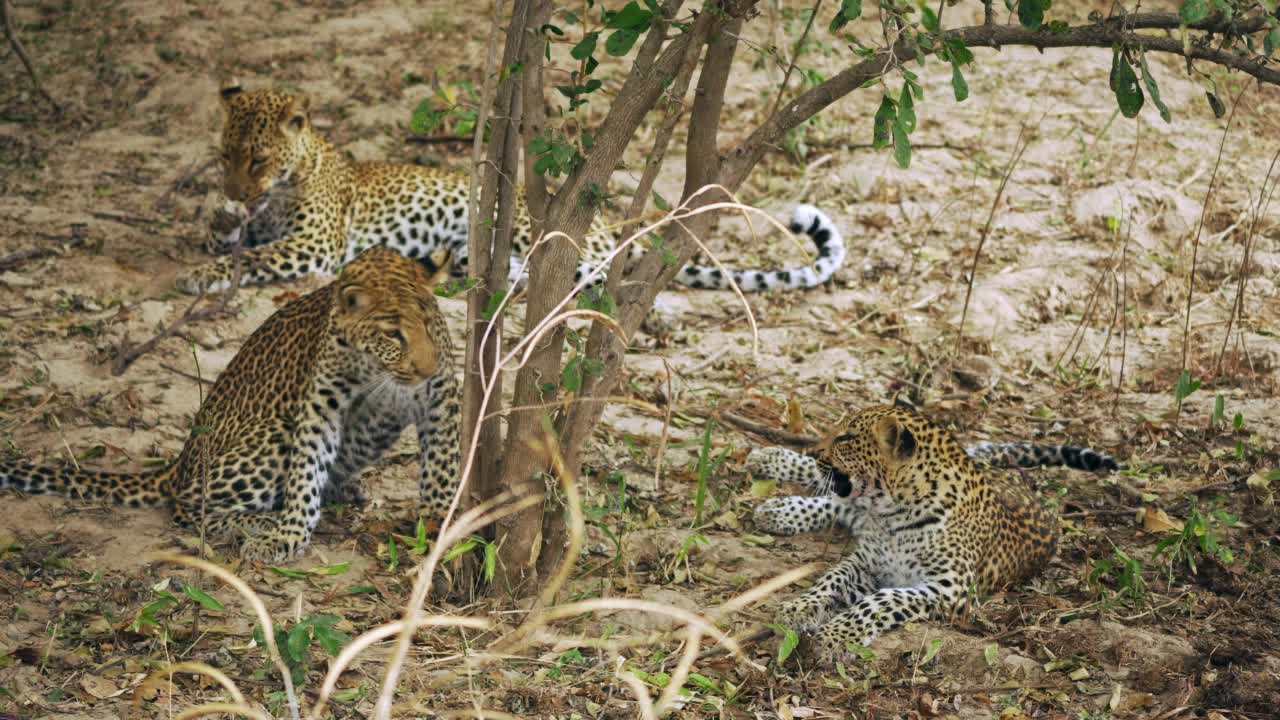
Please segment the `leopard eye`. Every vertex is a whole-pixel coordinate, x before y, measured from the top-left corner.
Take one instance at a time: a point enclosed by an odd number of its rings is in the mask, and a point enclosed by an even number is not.
[[[384,334],[387,338],[402,345],[402,346],[406,344],[406,339],[402,332],[398,329],[385,330]]]
[[[263,158],[254,158],[249,167],[249,172],[255,174],[263,168],[267,164],[267,159]]]

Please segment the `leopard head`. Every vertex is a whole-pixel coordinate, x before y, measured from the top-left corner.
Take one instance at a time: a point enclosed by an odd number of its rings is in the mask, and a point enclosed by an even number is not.
[[[908,405],[895,404],[867,408],[855,415],[840,434],[824,442],[815,450],[819,461],[832,469],[834,493],[847,498],[883,498],[896,504],[913,503],[932,498],[947,504],[958,501],[964,488],[961,475],[956,471],[970,466],[963,449],[946,430],[934,425]]]
[[[313,140],[308,98],[269,90],[244,91],[237,82],[231,81],[220,89],[220,97],[225,113],[220,161],[223,169],[224,191],[229,199],[243,203],[252,213],[261,208],[273,188],[287,184],[303,165]]]
[[[433,288],[445,271],[441,270],[432,277],[421,264],[385,247],[379,246],[366,251],[344,267],[333,286],[334,300],[331,306],[331,320],[340,342],[367,357],[391,379],[402,386],[413,387],[449,369],[451,341],[433,294]],[[431,258],[439,269],[447,266],[447,251],[442,251],[445,256]]]

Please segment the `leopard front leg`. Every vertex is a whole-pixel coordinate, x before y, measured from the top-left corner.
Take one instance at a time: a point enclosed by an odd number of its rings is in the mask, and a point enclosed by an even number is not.
[[[829,474],[814,457],[782,447],[768,447],[754,450],[747,456],[746,465],[749,472],[755,477],[773,480],[779,482],[787,482],[801,484],[810,494],[825,494],[830,492]]]
[[[364,399],[356,403],[346,414],[343,421],[342,440],[334,465],[322,494],[324,502],[363,506],[367,501],[361,478],[363,470],[377,461],[398,439],[405,424],[397,414]]]
[[[418,434],[420,455],[420,502],[427,513],[442,519],[450,506],[460,480],[460,439],[461,403],[458,383],[450,371],[445,370],[442,374],[425,384],[415,404],[415,423]]]
[[[756,527],[765,532],[776,535],[788,536],[801,533],[816,532],[830,528],[836,522],[836,513],[832,497],[788,496],[768,499],[754,509],[753,518]]]
[[[186,293],[195,295],[229,289],[236,274],[236,263],[239,263],[239,286],[248,286],[301,278],[313,273],[331,274],[337,269],[334,255],[305,245],[288,242],[284,242],[245,250],[237,255],[224,256],[179,275],[176,281],[177,288]]]
[[[861,598],[847,610],[836,615],[823,624],[816,634],[817,653],[823,660],[838,660],[847,652],[849,642],[866,647],[877,637],[900,626],[906,622],[935,616],[947,609],[956,606],[965,586],[959,576],[951,574],[944,577],[930,579],[913,586],[905,587],[883,588]]]
[[[274,525],[249,536],[241,546],[241,554],[245,559],[267,562],[281,562],[293,558],[305,549],[319,520],[322,490],[327,483],[340,445],[339,419],[321,416],[312,412],[298,426],[292,443],[294,456],[284,480],[282,508],[273,514]]]
[[[776,617],[778,622],[799,631],[812,631],[821,627],[832,612],[842,607],[846,607],[876,590],[873,570],[875,566],[872,558],[862,548],[858,548],[825,574],[801,595],[780,605]]]

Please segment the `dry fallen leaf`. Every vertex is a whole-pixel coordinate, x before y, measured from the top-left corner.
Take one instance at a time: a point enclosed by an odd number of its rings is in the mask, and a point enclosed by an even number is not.
[[[1137,514],[1145,532],[1158,533],[1172,530],[1180,532],[1185,528],[1182,521],[1175,518],[1171,518],[1163,509],[1142,507]]]
[[[789,396],[787,403],[787,428],[789,432],[798,434],[803,432],[804,428],[804,421],[803,412],[800,403],[794,396]]]
[[[87,693],[98,699],[106,699],[118,696],[126,692],[127,688],[117,688],[115,684],[105,679],[95,675],[87,674],[80,677],[80,685]]]

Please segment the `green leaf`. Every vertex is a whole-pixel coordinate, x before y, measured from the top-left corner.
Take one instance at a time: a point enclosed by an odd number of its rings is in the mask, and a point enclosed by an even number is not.
[[[1144,84],[1162,119],[1167,123],[1171,122],[1171,113],[1161,98],[1156,80],[1150,70],[1145,53],[1145,49],[1141,49],[1139,55]]]
[[[909,134],[913,132],[916,127],[917,120],[914,110],[914,102],[912,93],[909,87],[909,83],[904,83],[901,93],[898,108],[897,123],[902,125],[905,133]]]
[[[1127,119],[1136,117],[1144,103],[1144,97],[1135,72],[1128,60],[1125,52],[1118,47],[1113,50],[1113,64],[1111,74],[1111,84],[1121,112]]]
[[[1242,413],[1236,413],[1233,418],[1232,424],[1234,432],[1240,432],[1243,427],[1244,421]]]
[[[984,659],[988,667],[994,667],[998,657],[999,646],[995,643],[990,643],[984,647]]]
[[[611,34],[606,41],[605,49],[608,54],[615,57],[621,57],[626,55],[631,49],[639,37],[639,31],[628,29],[623,29],[615,31]]]
[[[660,210],[664,211],[669,211],[671,207],[668,201],[655,190],[652,194],[654,205]]]
[[[484,578],[487,583],[491,583],[496,573],[496,545],[492,543],[487,543],[484,548]]]
[[[314,636],[316,641],[325,651],[329,656],[336,656],[349,641],[349,636],[342,632],[334,629],[328,626],[316,626],[314,629]]]
[[[1051,0],[1020,0],[1018,7],[1018,15],[1020,23],[1025,27],[1034,30],[1038,29],[1043,25],[1045,11],[1051,7]]]
[[[185,584],[182,589],[186,595],[208,610],[221,611],[225,609],[224,605],[219,601],[202,590],[189,584]]]
[[[909,167],[911,158],[911,148],[908,135],[903,125],[899,122],[894,122],[892,129],[895,159],[901,169],[905,169]]]
[[[605,27],[609,29],[622,29],[642,31],[647,29],[653,17],[653,12],[644,8],[632,0],[622,10],[615,12],[606,12]]]
[[[1210,12],[1210,8],[1208,0],[1184,0],[1179,12],[1180,17],[1183,22],[1187,24],[1192,24],[1207,18]]]
[[[343,562],[319,566],[311,569],[312,574],[324,576],[332,576],[344,573],[350,569],[351,561],[345,561]]]
[[[279,567],[270,567],[269,569],[273,572],[284,577],[294,579],[300,579],[305,578],[309,575],[306,571],[289,568]]]
[[[861,16],[862,8],[862,0],[841,0],[841,6],[832,20],[829,26],[829,32],[834,33],[850,22],[856,20]]]
[[[1189,370],[1183,370],[1179,378],[1175,387],[1175,399],[1179,405],[1189,396],[1201,387],[1201,382],[1198,380],[1193,380]]]
[[[433,108],[431,99],[424,99],[417,105],[412,114],[410,125],[411,131],[417,134],[429,134],[441,124],[446,114],[446,110]]]
[[[939,25],[939,20],[936,12],[926,5],[921,8],[922,13],[921,22],[925,29],[931,32],[937,32]]]
[[[960,64],[952,63],[952,86],[956,102],[963,102],[969,95],[969,88],[960,68]]]
[[[961,39],[953,37],[949,37],[944,40],[944,45],[948,59],[953,63],[961,65],[966,65],[974,62],[974,56],[971,50],[966,47]]]
[[[388,572],[394,571],[398,566],[398,549],[394,537],[388,538]]]
[[[570,53],[575,60],[581,61],[591,57],[595,50],[599,33],[597,32],[591,32],[585,36],[582,40],[573,47]]]
[[[504,290],[498,290],[490,298],[485,311],[481,314],[484,320],[489,320],[493,318],[502,304],[508,292]]]
[[[777,653],[777,662],[781,665],[790,657],[798,646],[799,642],[799,636],[795,631],[788,627],[778,624],[770,624],[769,627],[782,636]]]
[[[289,655],[297,661],[303,661],[307,656],[307,647],[310,643],[312,627],[310,623],[303,622],[293,627],[288,633],[286,645]]]
[[[1215,93],[1206,90],[1207,99],[1216,118],[1220,119],[1225,116],[1226,112],[1225,106]]]
[[[565,366],[562,372],[562,376],[561,387],[568,392],[577,392],[581,389],[582,379],[581,356],[575,355]]]
[[[943,646],[943,640],[940,638],[935,638],[931,640],[924,656],[919,663],[921,665],[925,665],[935,658]]]
[[[1264,47],[1264,56],[1270,57],[1276,48],[1280,46],[1280,26],[1274,28],[1265,36],[1263,45]]]
[[[894,101],[887,95],[883,95],[881,104],[874,117],[873,126],[873,147],[878,148],[887,147],[891,141],[891,126],[895,123],[897,111]]]
[[[444,562],[450,562],[459,556],[474,549],[480,543],[475,539],[470,539],[458,544],[447,553],[444,558]]]

